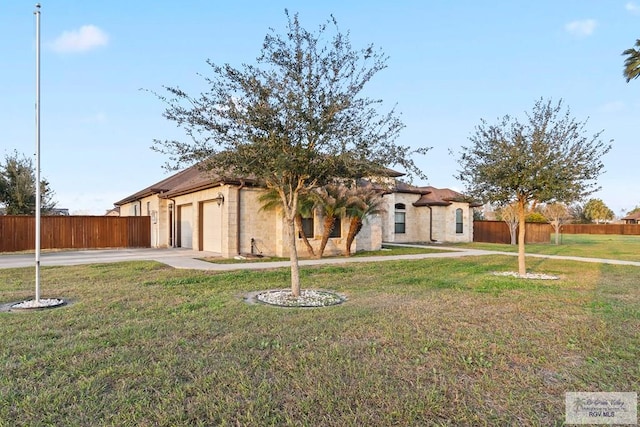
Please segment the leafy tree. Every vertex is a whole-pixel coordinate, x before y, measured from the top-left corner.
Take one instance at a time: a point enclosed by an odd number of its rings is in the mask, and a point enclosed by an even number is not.
[[[638,206],[635,207],[631,210],[626,213],[626,215],[631,215],[635,213],[640,212],[640,206],[636,205]]]
[[[359,187],[355,187],[351,192],[351,196],[346,207],[345,216],[350,219],[349,224],[349,228],[345,245],[345,249],[344,256],[351,256],[351,247],[354,240],[357,235],[361,230],[365,219],[372,215],[378,214],[383,212],[383,200],[380,193],[374,189]]]
[[[591,199],[585,204],[584,208],[584,212],[585,216],[589,221],[599,223],[605,222],[614,218],[614,212],[600,199],[594,198],[596,199]]]
[[[627,83],[634,79],[638,78],[640,75],[640,39],[636,39],[635,46],[639,49],[630,48],[624,51],[622,55],[626,56],[623,73]]]
[[[483,221],[486,219],[483,210],[480,208],[474,207],[473,210],[473,220],[476,221]]]
[[[205,79],[210,88],[195,98],[177,87],[165,87],[167,95],[154,94],[167,105],[163,115],[184,129],[189,139],[185,142],[172,140],[154,141],[154,149],[170,155],[170,162],[173,167],[205,160],[209,169],[223,176],[251,176],[279,194],[288,234],[287,240],[291,261],[291,290],[295,297],[301,292],[295,233],[295,220],[301,193],[307,193],[337,178],[353,178],[380,175],[385,166],[399,165],[408,173],[423,176],[413,161],[415,153],[426,153],[427,147],[414,150],[394,142],[403,126],[394,109],[381,114],[382,101],[361,96],[363,89],[376,73],[386,68],[387,57],[371,45],[361,49],[352,48],[348,33],[341,33],[333,16],[314,33],[302,28],[297,14],[291,16],[286,10],[287,26],[285,33],[281,35],[272,30],[266,36],[255,65],[244,65],[237,69],[228,64],[218,65],[209,60],[213,77]]]
[[[459,160],[461,168],[456,177],[466,183],[467,193],[481,200],[516,204],[519,221],[518,244],[518,270],[520,275],[526,275],[525,256],[525,222],[526,208],[530,202],[543,203],[551,201],[571,202],[579,199],[598,190],[595,181],[602,171],[603,165],[600,158],[612,148],[600,140],[601,132],[589,137],[585,136],[586,122],[580,122],[571,117],[568,108],[563,115],[562,100],[556,104],[540,99],[535,104],[531,113],[526,113],[526,120],[522,122],[508,115],[496,124],[489,124],[484,120],[475,128],[475,134],[470,137],[471,145],[462,148]]]
[[[566,222],[570,217],[569,210],[567,206],[562,203],[557,202],[553,203],[549,203],[544,206],[543,211],[544,215],[552,226],[554,230],[555,234],[555,244],[558,245],[559,243],[559,234],[562,224]]]
[[[31,158],[27,158],[25,155],[20,156],[16,150],[11,154],[5,154],[4,163],[0,164],[0,204],[4,205],[6,214],[11,215],[34,215],[36,208],[36,186],[35,169]],[[43,179],[40,184],[41,198],[41,212],[45,214],[49,213],[55,208],[55,203],[53,200],[54,193],[46,179]]]
[[[527,223],[547,223],[548,221],[544,214],[536,211],[533,211],[526,214],[525,221]]]

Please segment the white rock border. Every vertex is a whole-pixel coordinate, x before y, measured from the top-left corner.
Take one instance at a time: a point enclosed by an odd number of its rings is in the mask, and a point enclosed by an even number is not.
[[[524,275],[520,275],[518,272],[507,271],[503,272],[493,272],[492,274],[496,276],[505,276],[519,278],[527,279],[542,280],[558,280],[561,278],[557,276],[538,273],[527,273]]]
[[[278,289],[274,290],[260,291],[255,293],[254,297],[256,301],[269,305],[280,307],[299,307],[303,308],[322,307],[334,306],[342,303],[347,300],[344,296],[332,291],[313,289],[301,289],[299,297],[293,297],[290,289]]]
[[[58,298],[48,298],[46,299],[40,299],[36,302],[34,299],[30,300],[26,300],[18,303],[11,304],[9,307],[10,310],[18,310],[22,311],[46,309],[60,307],[66,304],[65,300]]]

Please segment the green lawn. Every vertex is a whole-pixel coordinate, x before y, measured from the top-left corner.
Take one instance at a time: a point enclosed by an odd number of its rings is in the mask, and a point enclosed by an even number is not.
[[[401,425],[563,425],[565,391],[637,391],[640,380],[640,268],[529,258],[528,270],[560,275],[559,281],[536,281],[494,276],[491,271],[515,270],[515,259],[505,256],[476,257],[302,268],[302,287],[332,289],[349,297],[344,305],[318,309],[284,309],[243,302],[246,292],[288,285],[288,270],[207,273],[172,269],[153,261],[42,269],[43,297],[67,297],[73,304],[59,309],[25,313],[0,313],[0,426],[181,426],[240,425],[376,426]],[[0,270],[0,304],[30,298],[33,292],[33,268]]]
[[[592,235],[582,234],[578,235],[570,234],[561,235],[561,244],[557,245],[553,243],[547,244],[526,244],[526,253],[537,254],[562,255],[634,261],[640,261],[640,236],[634,235]],[[511,252],[517,252],[517,245],[498,244],[486,243],[467,243],[463,244],[457,244],[452,246]],[[555,242],[554,234],[552,232],[551,241]]]
[[[450,251],[427,247],[410,247],[388,246],[383,246],[381,250],[371,251],[363,251],[352,254],[352,257],[386,256],[397,255],[419,254],[428,253],[450,252]],[[237,264],[259,262],[266,262],[289,261],[289,258],[270,257],[238,259],[232,258],[208,257],[206,258],[201,258],[201,260],[213,263],[222,264]],[[300,259],[312,259],[307,256],[305,249],[301,249],[299,255],[298,253]],[[335,256],[323,256],[323,258],[342,258],[345,256],[339,255]]]

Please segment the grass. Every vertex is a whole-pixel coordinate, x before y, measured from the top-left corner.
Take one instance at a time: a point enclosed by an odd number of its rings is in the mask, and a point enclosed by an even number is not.
[[[447,252],[450,251],[423,247],[409,247],[387,246],[383,246],[381,250],[373,251],[363,251],[357,252],[351,256],[354,257],[383,256],[417,254],[428,253]],[[271,257],[252,257],[244,259],[213,257],[205,257],[200,260],[220,264],[237,264],[259,262],[272,262],[289,261],[289,258]],[[303,248],[299,253],[299,259],[315,259],[306,256],[306,252]],[[335,256],[323,256],[323,258],[343,258],[342,254]]]
[[[554,235],[552,234],[552,243],[548,244],[526,244],[526,252],[532,254],[560,255],[610,259],[615,259],[640,262],[640,236],[634,235],[605,235],[567,234],[561,235],[561,244],[557,245],[554,244]],[[451,246],[510,252],[517,252],[517,245],[498,244],[488,243],[478,243],[474,242],[451,245]]]
[[[279,308],[243,302],[246,292],[288,286],[288,269],[215,273],[175,270],[155,262],[136,262],[42,269],[43,297],[65,297],[74,302],[65,308],[27,313],[0,313],[0,426],[119,426],[300,425],[304,426],[417,425],[563,425],[565,391],[637,391],[640,380],[640,291],[637,267],[604,265],[530,258],[529,270],[560,275],[559,281],[533,281],[490,275],[494,271],[514,270],[515,262],[511,256],[459,258],[302,268],[302,287],[334,290],[349,297],[343,305],[319,309]],[[33,268],[0,270],[0,303],[32,298]]]

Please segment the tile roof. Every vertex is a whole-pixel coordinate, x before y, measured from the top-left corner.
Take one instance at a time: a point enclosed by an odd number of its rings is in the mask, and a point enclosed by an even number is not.
[[[252,185],[256,184],[256,179],[224,178],[209,171],[201,169],[199,163],[172,175],[113,204],[119,206],[156,194],[161,198],[170,198],[226,184],[232,184],[239,185],[243,182]],[[390,191],[395,192],[421,195],[419,199],[412,205],[417,206],[447,206],[456,201],[465,202],[469,200],[462,194],[447,188],[439,189],[431,186],[417,187],[401,181],[396,181],[395,187]],[[404,174],[387,168],[388,175],[395,178]],[[471,207],[480,205],[471,203]]]
[[[202,163],[198,163],[174,174],[156,183],[118,201],[113,204],[119,206],[136,201],[149,196],[157,194],[161,198],[170,198],[226,184],[244,185],[256,185],[257,181],[254,177],[241,178],[237,178],[222,177],[200,167]],[[388,168],[385,168],[385,172],[387,176],[395,178],[405,174]]]
[[[119,206],[156,194],[163,198],[169,198],[192,192],[214,187],[224,184],[240,184],[242,180],[248,183],[254,183],[252,179],[243,180],[236,178],[224,178],[209,171],[200,168],[200,164],[196,164],[164,179],[119,201],[113,204]]]
[[[425,192],[417,201],[412,204],[415,206],[447,206],[455,202],[463,202],[468,201],[462,194],[450,189],[446,188],[439,189],[431,186],[421,187]]]
[[[471,200],[462,194],[453,190],[446,188],[438,188],[431,186],[414,186],[401,181],[396,181],[395,186],[385,190],[385,193],[396,193],[415,194],[420,195],[419,199],[412,204],[417,207],[422,206],[446,206],[450,205],[454,202],[465,202],[469,203],[471,207],[475,207],[482,206],[482,204]],[[380,190],[384,190],[383,186],[369,182],[361,182],[366,186],[371,186]]]
[[[633,213],[621,218],[623,220],[640,220],[640,211]]]

